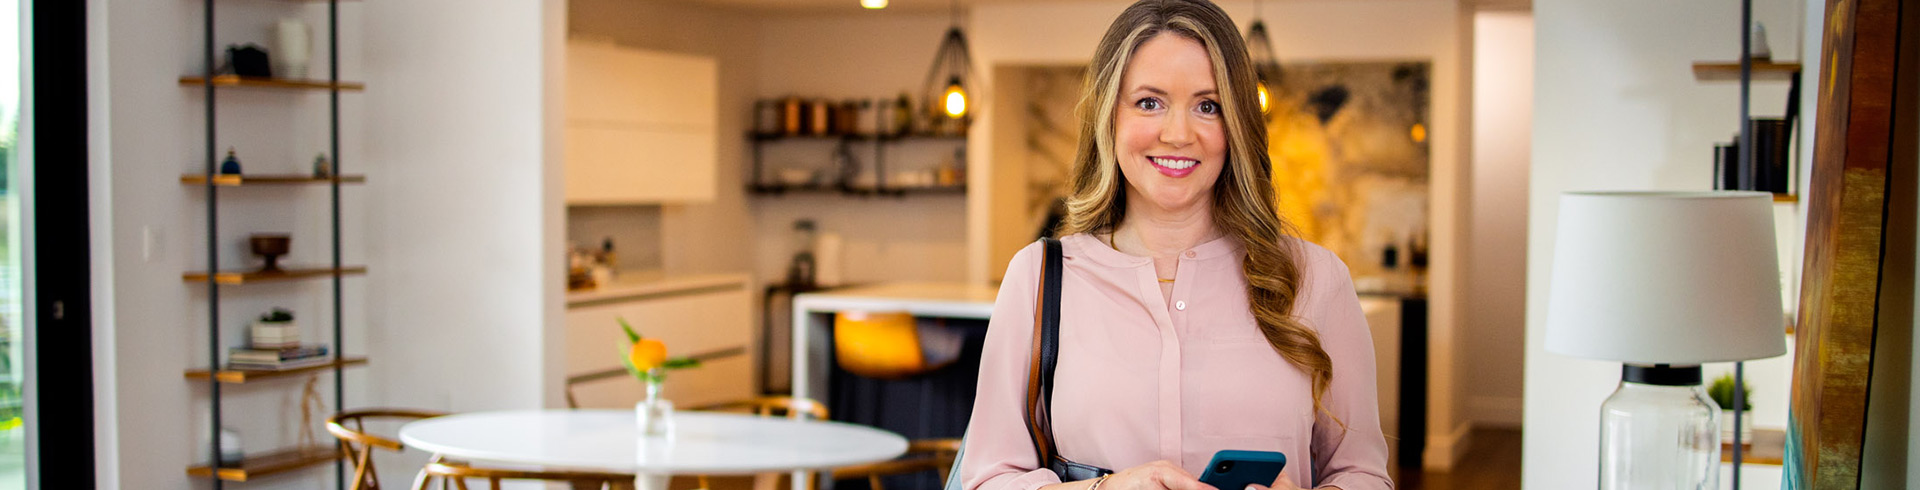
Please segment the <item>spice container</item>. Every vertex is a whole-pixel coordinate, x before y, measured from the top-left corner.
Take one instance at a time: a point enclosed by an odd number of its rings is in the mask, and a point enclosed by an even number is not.
[[[797,135],[803,131],[805,105],[800,98],[791,96],[780,101],[780,109],[781,123],[780,132],[789,135]]]
[[[832,106],[831,102],[825,99],[814,99],[808,106],[808,117],[809,123],[807,129],[807,134],[818,135],[830,134],[831,129],[831,120]]]

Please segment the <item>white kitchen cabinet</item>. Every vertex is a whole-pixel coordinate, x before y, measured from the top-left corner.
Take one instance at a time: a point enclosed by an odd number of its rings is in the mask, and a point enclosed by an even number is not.
[[[624,318],[643,336],[665,342],[670,357],[696,356],[731,351],[738,353],[705,361],[701,367],[670,371],[662,394],[681,408],[747,399],[757,394],[753,372],[755,347],[751,327],[750,296],[743,281],[732,285],[660,292],[571,303],[566,314],[566,344],[565,371],[569,378],[622,369],[627,340],[616,319]],[[574,384],[570,390],[581,408],[630,408],[645,395],[640,383],[631,377],[623,375]]]
[[[609,42],[568,40],[566,56],[564,121],[565,195],[568,205],[603,205],[711,202],[717,193],[717,62],[712,58],[623,47]]]

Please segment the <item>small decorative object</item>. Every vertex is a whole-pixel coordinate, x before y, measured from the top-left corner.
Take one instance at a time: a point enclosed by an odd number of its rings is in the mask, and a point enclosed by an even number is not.
[[[280,308],[274,308],[271,312],[264,314],[254,322],[249,331],[249,346],[253,349],[282,349],[299,347],[300,343],[299,331],[293,314],[288,310]]]
[[[1752,417],[1742,417],[1737,431],[1733,425],[1735,417],[1732,412],[1735,405],[1734,394],[1735,379],[1731,374],[1725,374],[1715,379],[1708,389],[1708,394],[1721,409],[1721,438],[1723,442],[1733,443],[1737,432],[1739,444],[1750,444],[1752,440]],[[1753,392],[1750,384],[1745,384],[1740,409],[1750,411],[1752,408]]]
[[[276,26],[277,41],[276,48],[276,68],[283,77],[292,78],[306,78],[311,54],[311,31],[307,23],[298,18],[282,18]]]
[[[1786,352],[1771,195],[1755,192],[1580,192],[1561,195],[1549,286],[1545,349],[1554,354],[1623,363],[1622,380],[1601,406],[1598,489],[1605,490],[1660,488],[1720,488],[1720,411],[1700,384],[1700,364],[1775,357]]]
[[[244,459],[244,451],[239,431],[231,428],[222,427],[219,432],[219,449],[220,453],[218,467],[237,467],[241,465]],[[203,433],[201,440],[202,446],[212,446],[210,436]],[[207,450],[203,449],[200,454],[206,454]]]
[[[792,259],[788,273],[787,285],[792,288],[800,290],[810,290],[816,286],[816,264],[813,253],[813,249],[816,230],[814,221],[807,219],[803,219],[795,222],[794,229],[796,250]]]
[[[644,338],[622,317],[617,317],[618,322],[630,341],[623,358],[623,363],[630,373],[646,385],[646,398],[636,405],[637,426],[643,438],[664,438],[670,440],[673,436],[672,414],[674,409],[671,402],[662,398],[660,393],[667,371],[700,366],[699,361],[689,358],[668,358],[665,344],[657,340]]]
[[[911,107],[911,100],[907,93],[902,92],[892,104],[892,121],[891,132],[896,135],[911,133],[914,119]]]
[[[782,116],[781,109],[781,101],[761,100],[755,102],[755,121],[754,130],[756,134],[775,134],[780,133]]]
[[[317,178],[329,178],[332,174],[332,165],[324,152],[316,155],[312,165],[313,176]]]
[[[227,48],[226,57],[226,67],[220,72],[246,77],[270,78],[272,74],[267,51],[256,44],[249,43],[244,45],[231,45]]]
[[[220,169],[220,173],[224,175],[239,175],[242,173],[240,161],[237,158],[235,149],[231,146],[221,165]]]
[[[1771,53],[1764,25],[1759,22],[1755,22],[1751,25],[1750,32],[1749,57],[1758,60],[1771,60]]]
[[[266,263],[259,272],[280,272],[277,262],[279,257],[288,253],[290,246],[290,236],[285,234],[254,234],[249,239],[252,252],[263,257]]]

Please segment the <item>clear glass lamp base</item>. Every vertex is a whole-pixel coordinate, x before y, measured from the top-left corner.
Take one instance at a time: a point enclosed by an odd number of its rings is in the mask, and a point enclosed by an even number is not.
[[[1718,490],[1720,455],[1720,410],[1700,385],[1698,366],[1673,367],[1664,365],[1652,366],[1626,365],[1620,387],[1602,404],[1601,433],[1600,490]]]

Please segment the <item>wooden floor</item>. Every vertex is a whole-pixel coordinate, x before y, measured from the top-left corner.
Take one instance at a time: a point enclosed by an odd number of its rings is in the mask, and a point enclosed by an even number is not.
[[[1517,429],[1473,429],[1471,437],[1471,447],[1453,471],[1445,473],[1427,472],[1395,475],[1396,490],[1446,490],[1467,489],[1484,490],[1521,489],[1521,432]]]

